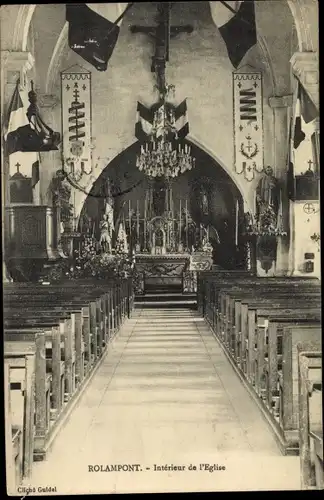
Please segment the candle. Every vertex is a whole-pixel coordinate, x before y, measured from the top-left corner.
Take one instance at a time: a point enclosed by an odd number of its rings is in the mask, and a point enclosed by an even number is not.
[[[235,226],[235,245],[238,246],[238,222],[239,204],[237,199],[236,201],[236,209]]]
[[[147,201],[146,194],[145,192],[144,209],[144,252],[146,249],[146,221],[147,205]]]

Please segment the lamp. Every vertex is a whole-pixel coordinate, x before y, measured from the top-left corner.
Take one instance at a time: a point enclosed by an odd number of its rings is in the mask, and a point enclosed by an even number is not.
[[[153,124],[150,136],[150,140],[141,145],[141,150],[136,160],[136,167],[150,177],[160,177],[173,178],[195,167],[195,159],[191,155],[191,146],[180,144],[176,127],[175,110],[174,106],[165,100],[169,93],[174,91],[174,85],[166,85],[160,92],[160,105],[154,113]]]

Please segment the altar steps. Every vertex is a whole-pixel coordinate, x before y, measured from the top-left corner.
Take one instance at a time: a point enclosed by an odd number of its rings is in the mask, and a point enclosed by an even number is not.
[[[149,293],[142,295],[135,296],[135,308],[184,308],[195,309],[197,305],[197,294],[165,293]]]

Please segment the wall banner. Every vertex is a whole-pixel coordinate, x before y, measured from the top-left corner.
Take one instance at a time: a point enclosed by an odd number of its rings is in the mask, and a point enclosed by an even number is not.
[[[233,72],[233,81],[234,145],[234,161],[235,169],[238,174],[243,174],[247,181],[252,181],[255,176],[255,172],[261,173],[264,165],[263,152],[263,117],[262,94],[262,74],[259,72],[250,73]]]
[[[71,181],[79,183],[82,179],[86,180],[87,176],[92,173],[91,132],[91,73],[79,66],[74,66],[61,73],[61,84],[62,126],[64,169]]]

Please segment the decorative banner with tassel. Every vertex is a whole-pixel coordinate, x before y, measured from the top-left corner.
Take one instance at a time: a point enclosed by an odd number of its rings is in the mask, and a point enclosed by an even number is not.
[[[238,174],[243,174],[247,181],[252,181],[255,176],[255,172],[262,173],[264,163],[263,152],[263,118],[262,95],[262,74],[258,72],[249,73],[233,72],[234,137],[234,159],[235,169]]]
[[[77,65],[64,71],[61,73],[62,117],[63,145],[63,167],[69,179],[74,183],[87,184],[83,182],[92,172],[91,133],[91,73]]]

